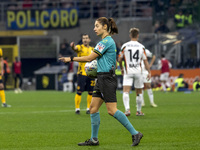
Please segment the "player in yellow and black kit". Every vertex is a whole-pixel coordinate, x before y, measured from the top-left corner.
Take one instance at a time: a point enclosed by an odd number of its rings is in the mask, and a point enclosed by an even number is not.
[[[4,67],[3,58],[3,52],[1,48],[0,49],[0,68],[1,66],[0,71],[0,96],[2,103],[2,107],[11,107],[11,106],[6,104],[5,94],[4,89],[3,80],[2,82],[3,70],[3,65]]]
[[[90,78],[86,75],[85,69],[84,69],[86,62],[79,62],[78,70],[77,75],[78,73],[77,82],[77,93],[75,97],[75,108],[76,114],[80,114],[80,105],[82,92],[87,91],[88,91],[87,102],[87,109],[86,114],[90,114],[90,113],[89,109],[92,97],[93,89],[95,84],[95,80]],[[82,45],[76,45],[76,47],[73,41],[70,45],[75,52],[76,52],[78,57],[85,56],[87,56],[91,54],[91,53],[94,49],[94,47],[91,47],[89,44],[91,40],[88,34],[83,34],[82,37]]]

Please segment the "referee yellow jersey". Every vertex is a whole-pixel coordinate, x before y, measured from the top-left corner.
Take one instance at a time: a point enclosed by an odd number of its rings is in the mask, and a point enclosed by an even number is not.
[[[82,44],[83,45],[77,45],[75,46],[79,49],[75,52],[77,52],[77,56],[79,57],[86,56],[90,55],[91,53],[94,49],[94,47],[88,46],[90,47],[86,47]],[[77,74],[80,74],[86,76],[86,73],[84,68],[86,63],[87,62],[79,62],[78,70]]]

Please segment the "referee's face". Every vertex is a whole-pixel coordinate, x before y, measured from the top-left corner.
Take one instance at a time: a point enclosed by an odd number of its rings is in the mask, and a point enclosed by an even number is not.
[[[97,21],[95,21],[95,25],[94,30],[97,36],[99,36],[103,35],[104,31],[103,26]]]

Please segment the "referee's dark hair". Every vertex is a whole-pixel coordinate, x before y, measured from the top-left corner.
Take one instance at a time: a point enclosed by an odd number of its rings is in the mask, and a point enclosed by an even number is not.
[[[118,34],[118,29],[116,24],[113,18],[109,18],[109,19],[105,17],[101,17],[96,20],[97,21],[102,25],[102,26],[107,25],[107,31],[108,31],[110,35],[117,34]]]

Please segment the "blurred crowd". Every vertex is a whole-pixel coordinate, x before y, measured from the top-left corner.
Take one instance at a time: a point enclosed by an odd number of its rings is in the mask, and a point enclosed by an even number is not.
[[[188,26],[193,24],[194,22],[194,20],[198,20],[198,13],[199,1],[197,0],[160,0],[156,1],[153,1],[154,11],[155,33],[168,33],[169,31],[173,31],[176,29],[181,29]]]
[[[79,10],[79,18],[88,18],[92,16],[93,17],[97,17],[104,16],[107,14],[111,13],[113,17],[117,17],[122,16],[120,17],[137,16],[144,16],[148,17],[152,16],[152,10],[153,12],[152,5],[152,0],[142,0],[144,1],[136,0],[57,0],[53,1],[49,0],[3,0],[0,2],[5,2],[6,5],[9,10],[31,9],[39,9],[60,8],[68,8],[77,7]],[[119,14],[119,11],[121,11],[121,14]],[[93,14],[90,13],[93,12]]]

